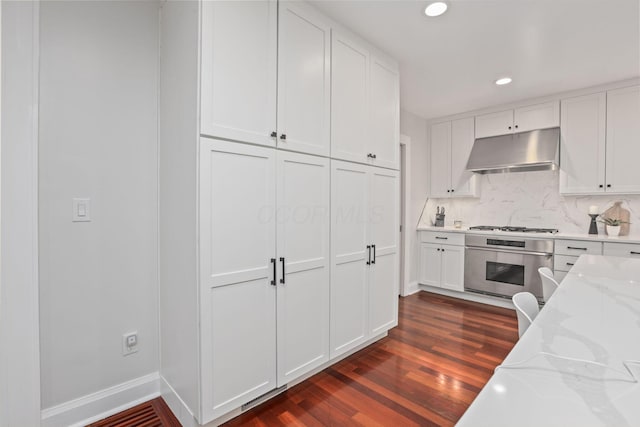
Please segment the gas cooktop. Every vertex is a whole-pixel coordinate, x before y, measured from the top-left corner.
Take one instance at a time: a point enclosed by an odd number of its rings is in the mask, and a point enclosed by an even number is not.
[[[558,233],[559,229],[535,228],[522,227],[514,226],[487,226],[483,225],[481,226],[474,226],[469,228],[469,230],[490,231],[516,232],[529,233],[545,233],[554,234]]]

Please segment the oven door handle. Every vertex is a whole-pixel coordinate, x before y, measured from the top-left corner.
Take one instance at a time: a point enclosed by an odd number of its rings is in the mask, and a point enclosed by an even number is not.
[[[497,248],[486,248],[474,247],[466,246],[465,249],[470,250],[475,250],[492,252],[496,252],[514,254],[530,255],[550,257],[554,255],[551,253],[543,252],[523,251],[509,250]]]

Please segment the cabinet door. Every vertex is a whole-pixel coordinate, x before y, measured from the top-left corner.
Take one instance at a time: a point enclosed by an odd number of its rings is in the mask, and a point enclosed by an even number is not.
[[[367,263],[370,256],[366,246],[371,244],[368,237],[368,185],[369,179],[368,166],[332,160],[331,195],[331,261],[331,358],[335,357],[355,347],[365,341],[367,336],[368,300],[367,286],[369,267]]]
[[[278,92],[278,148],[318,155],[329,156],[330,149],[330,28],[320,15],[306,5],[299,2],[281,2],[279,6]]]
[[[329,306],[330,278],[329,274],[330,174],[329,159],[315,156],[279,151],[277,157],[277,272],[277,335],[278,387],[285,384],[329,360]]]
[[[420,283],[426,285],[440,287],[441,283],[441,265],[442,261],[441,258],[440,245],[428,243],[422,243],[420,250]]]
[[[430,194],[432,198],[445,198],[450,196],[451,182],[450,183],[451,171],[451,122],[443,122],[431,126],[431,176],[431,189]]]
[[[640,86],[626,88],[607,92],[607,128],[606,159],[606,192],[623,194],[640,193],[640,168],[637,161],[640,157]]]
[[[371,163],[376,165],[395,169],[399,169],[399,75],[397,69],[378,58],[372,55],[370,63],[370,110],[369,141],[370,151],[376,157],[371,159]]]
[[[453,246],[443,245],[441,249],[442,263],[441,287],[458,291],[464,291],[464,246]]]
[[[275,255],[276,246],[275,235],[275,150],[266,148],[202,138],[200,158],[200,278],[202,406],[203,424],[275,388],[276,382],[276,287],[271,285],[273,268],[270,261]]]
[[[201,104],[201,134],[271,146],[275,146],[275,139],[270,134],[276,130],[276,82],[277,60],[277,0],[262,1],[202,1]]]
[[[399,258],[398,254],[399,226],[399,172],[372,166],[370,174],[369,200],[370,242],[372,246],[372,259],[370,267],[369,292],[369,331],[371,337],[382,333],[397,325],[399,282]]]
[[[606,109],[606,96],[604,92],[565,99],[561,100],[560,193],[565,194],[591,194],[604,192],[605,175],[605,143]]]
[[[547,103],[539,104],[517,108],[514,112],[514,123],[513,130],[516,132],[523,132],[532,130],[556,127],[560,126],[560,108],[559,101],[553,101]]]
[[[367,162],[368,133],[369,117],[369,55],[368,51],[340,33],[332,31],[332,69],[331,146],[331,157],[334,158],[359,162]]]
[[[512,133],[513,133],[513,110],[499,112],[486,114],[475,117],[475,138],[481,138]]]
[[[451,146],[450,150],[451,158],[451,197],[477,197],[476,186],[476,174],[465,170],[474,141],[474,117],[451,121]]]

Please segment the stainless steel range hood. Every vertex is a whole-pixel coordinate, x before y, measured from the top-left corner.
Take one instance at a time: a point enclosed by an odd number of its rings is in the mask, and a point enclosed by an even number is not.
[[[473,146],[467,165],[467,170],[480,174],[548,170],[554,170],[558,167],[559,159],[560,128],[556,127],[513,134],[476,139]]]

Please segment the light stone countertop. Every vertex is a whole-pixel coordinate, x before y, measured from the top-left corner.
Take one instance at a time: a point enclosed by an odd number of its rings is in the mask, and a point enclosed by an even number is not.
[[[481,234],[493,235],[516,236],[520,237],[525,236],[533,238],[542,238],[561,239],[574,240],[597,241],[613,243],[621,243],[640,244],[640,236],[636,235],[615,237],[600,234],[596,235],[569,233],[544,234],[508,232],[498,231],[492,231],[470,230],[466,227],[458,229],[452,226],[439,227],[429,226],[419,226],[416,231],[443,232]]]

